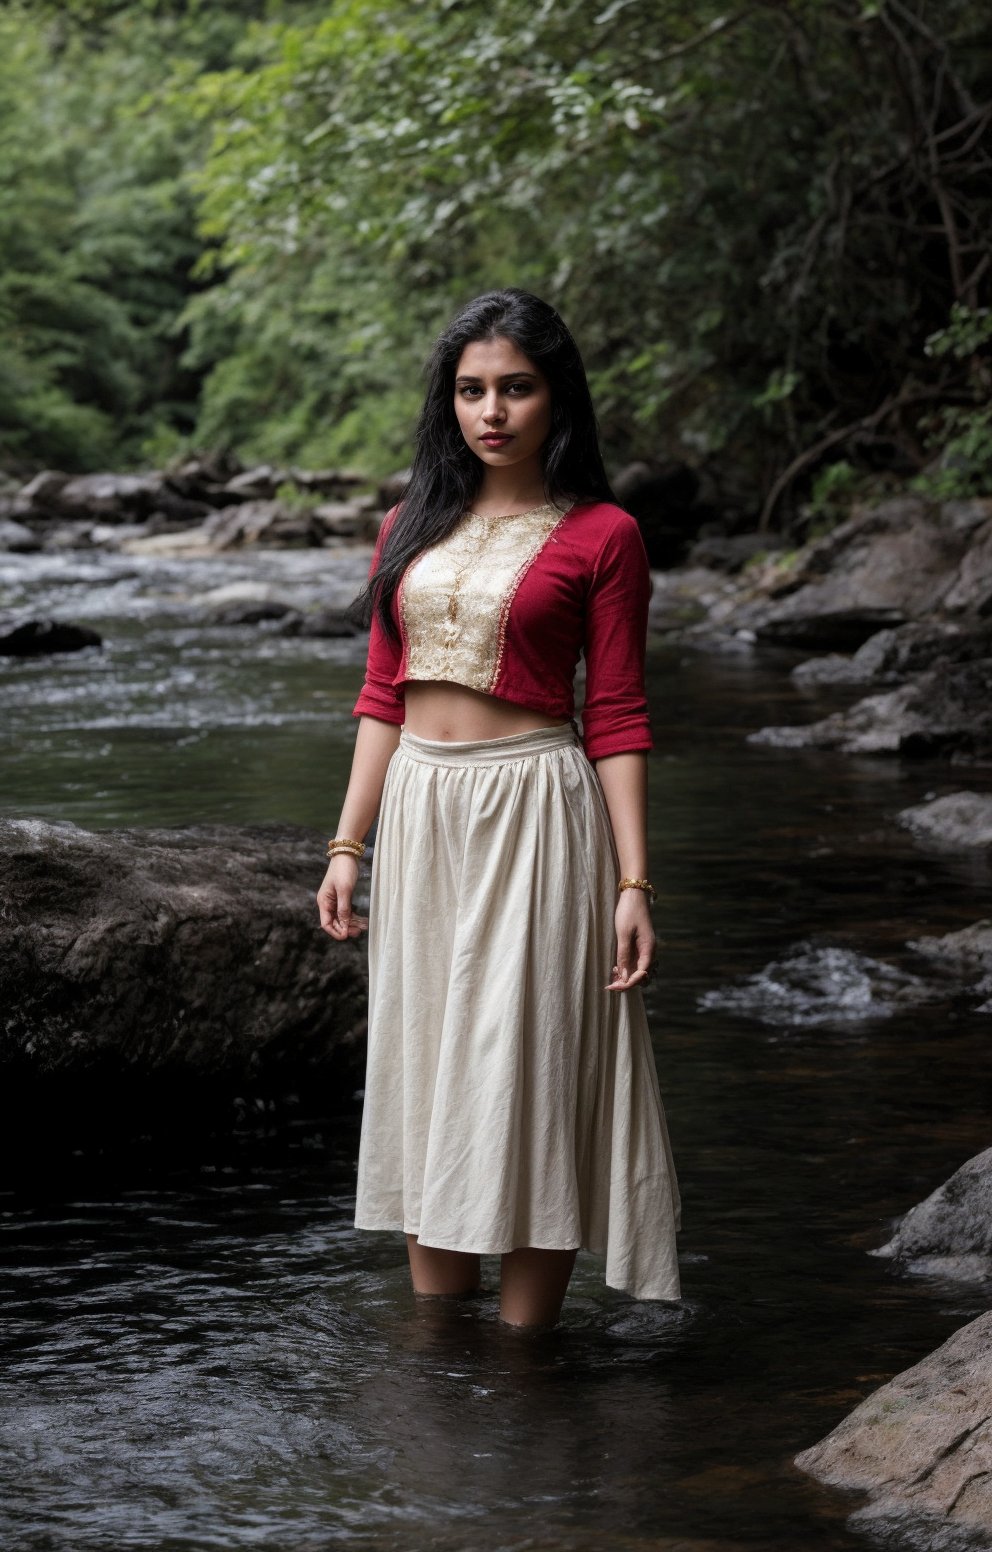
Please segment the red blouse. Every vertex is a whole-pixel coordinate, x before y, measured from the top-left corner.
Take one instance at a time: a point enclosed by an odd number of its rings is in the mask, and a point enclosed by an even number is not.
[[[647,615],[651,586],[647,557],[636,521],[619,507],[605,502],[584,502],[563,512],[548,506],[515,516],[487,519],[468,512],[444,541],[421,552],[407,567],[393,600],[393,617],[400,631],[400,642],[390,641],[377,618],[372,621],[365,683],[352,714],[403,723],[405,682],[438,679],[463,684],[556,718],[574,717],[574,680],[580,652],[585,656],[586,680],[581,739],[591,761],[618,752],[653,748],[644,682]],[[370,567],[373,576],[396,508],[383,520]]]

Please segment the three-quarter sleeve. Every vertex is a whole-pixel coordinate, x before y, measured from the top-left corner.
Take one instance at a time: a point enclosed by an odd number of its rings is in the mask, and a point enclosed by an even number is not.
[[[584,748],[590,760],[626,751],[649,750],[653,747],[645,686],[645,661],[648,607],[651,590],[650,570],[644,545],[636,520],[625,513],[605,540],[598,555],[586,602],[584,653],[586,665],[586,691],[582,715]]]
[[[392,723],[402,724],[405,716],[405,706],[402,686],[392,683],[399,673],[402,656],[402,643],[391,639],[386,632],[376,611],[372,614],[365,680],[352,714],[356,717],[367,715]],[[369,578],[373,577],[378,567],[383,546],[396,509],[394,507],[384,518],[379,530],[369,570]]]

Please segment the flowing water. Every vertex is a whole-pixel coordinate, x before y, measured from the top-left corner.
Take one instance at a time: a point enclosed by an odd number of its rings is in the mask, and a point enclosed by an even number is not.
[[[507,1331],[496,1322],[495,1262],[485,1262],[487,1294],[453,1308],[412,1300],[401,1239],[351,1228],[359,1101],[351,1091],[244,1097],[209,1125],[134,1126],[112,1150],[55,1136],[26,1163],[11,1159],[0,1204],[4,1373],[0,1420],[0,1545],[5,1551],[368,1548],[500,1552],[812,1552],[909,1544],[849,1518],[863,1499],[820,1487],[791,1463],[860,1400],[989,1305],[989,1287],[909,1276],[867,1252],[887,1239],[892,1220],[990,1141],[989,1019],[973,996],[937,989],[906,940],[967,925],[981,915],[989,865],[918,849],[891,816],[929,793],[992,785],[992,772],[764,749],[744,741],[757,725],[802,720],[837,702],[799,694],[777,661],[652,648],[649,674],[657,745],[651,759],[651,873],[661,881],[659,970],[647,997],[684,1203],[681,1306],[635,1302],[603,1286],[600,1262],[581,1254],[558,1330],[540,1338]],[[303,552],[157,563],[97,555],[7,557],[0,568],[0,601],[94,623],[108,639],[104,651],[0,666],[5,711],[0,766],[4,811],[100,827],[205,821],[333,823],[346,775],[362,644],[282,639],[261,629],[208,626],[196,597],[230,580],[263,580],[292,602],[340,601],[362,576],[362,557]]]

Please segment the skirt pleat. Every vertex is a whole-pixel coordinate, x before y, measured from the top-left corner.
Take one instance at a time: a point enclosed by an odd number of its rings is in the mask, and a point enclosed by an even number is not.
[[[369,932],[369,1040],[355,1219],[358,1228],[404,1230],[428,1246],[495,1255],[518,1247],[583,1248],[606,1258],[605,1282],[641,1298],[680,1298],[675,1236],[680,1224],[680,1198],[641,990],[605,992],[614,959],[617,856],[602,787],[570,724],[495,739],[456,743],[421,739],[404,730],[386,773],[372,868]]]

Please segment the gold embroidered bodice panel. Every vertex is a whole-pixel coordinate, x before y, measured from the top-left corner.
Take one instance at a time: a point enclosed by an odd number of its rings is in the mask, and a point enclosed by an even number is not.
[[[411,680],[445,680],[484,692],[491,691],[499,676],[509,608],[516,590],[525,573],[563,517],[563,511],[550,503],[517,515],[485,517],[471,512],[464,514],[447,537],[418,556],[404,575],[399,600],[408,648],[406,677]]]

